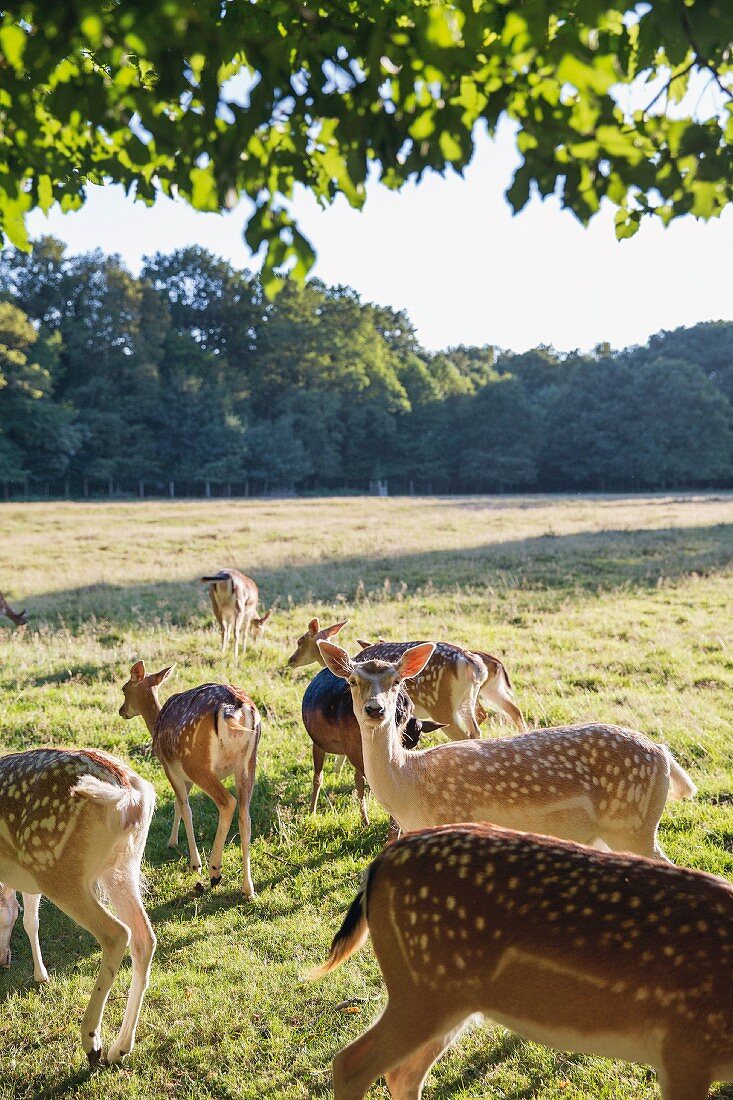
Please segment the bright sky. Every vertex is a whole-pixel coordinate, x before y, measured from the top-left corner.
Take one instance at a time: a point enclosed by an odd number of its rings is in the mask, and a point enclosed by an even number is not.
[[[733,209],[727,209],[722,218],[705,224],[686,216],[665,228],[648,220],[631,241],[615,241],[612,207],[605,208],[586,229],[555,201],[535,199],[515,218],[503,197],[516,161],[511,132],[505,127],[495,142],[483,137],[464,178],[431,176],[397,194],[373,184],[363,212],[352,211],[343,199],[324,212],[305,194],[293,204],[300,226],[319,252],[314,274],[329,284],[350,284],[367,300],[407,310],[425,347],[437,349],[457,344],[493,344],[520,352],[544,342],[562,350],[587,349],[606,340],[616,347],[645,342],[651,333],[708,320],[733,320]],[[32,236],[51,233],[66,241],[73,254],[95,248],[120,253],[133,272],[138,272],[143,255],[196,243],[242,267],[259,266],[241,239],[247,205],[225,215],[195,213],[184,204],[161,198],[152,209],[127,199],[121,189],[95,187],[83,211],[63,216],[54,208],[47,219],[38,211],[29,218]]]

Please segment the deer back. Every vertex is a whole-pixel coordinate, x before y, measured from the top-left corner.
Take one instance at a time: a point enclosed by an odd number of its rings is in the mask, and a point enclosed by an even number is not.
[[[213,683],[206,683],[195,688],[171,695],[160,710],[153,733],[153,750],[160,761],[172,761],[179,757],[181,753],[193,747],[195,737],[202,731],[208,740],[216,736],[218,717],[223,708],[231,708],[232,712],[243,712],[248,720],[244,723],[250,731],[259,728],[259,717],[256,706],[247,694],[238,687]]]
[[[413,702],[432,714],[445,710],[452,711],[454,686],[458,680],[464,680],[467,688],[473,682],[482,683],[486,676],[486,671],[481,660],[470,651],[449,643],[437,642],[432,656],[420,673],[414,678],[404,681]],[[415,646],[427,644],[423,641],[391,642],[382,641],[363,648],[353,659],[354,664],[374,660],[385,661],[392,664],[397,664],[406,651]]]

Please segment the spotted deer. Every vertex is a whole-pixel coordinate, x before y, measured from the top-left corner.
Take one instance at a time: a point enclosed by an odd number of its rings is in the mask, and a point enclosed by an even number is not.
[[[219,812],[218,826],[208,863],[209,878],[212,888],[221,881],[223,847],[237,804],[239,809],[239,827],[243,867],[242,890],[249,899],[255,896],[250,867],[251,820],[250,803],[254,786],[257,752],[261,731],[260,715],[253,701],[237,686],[209,683],[171,696],[161,708],[157,689],[169,676],[174,666],[146,676],[144,662],[138,661],[131,667],[129,679],[123,686],[124,701],[118,713],[125,719],[142,716],[152,737],[153,752],[162,765],[175,795],[174,819],[168,847],[177,847],[182,818],[186,834],[191,869],[199,873],[202,865],[195,839],[189,793],[194,783],[213,799]],[[238,799],[233,797],[221,781],[233,773]]]
[[[415,708],[415,716],[439,722],[449,739],[479,738],[481,734],[478,718],[486,716],[478,700],[482,700],[489,708],[502,710],[521,730],[526,728],[522,714],[515,702],[509,677],[502,663],[488,654],[478,654],[448,643],[439,642],[427,667],[406,686]],[[324,662],[318,645],[337,634],[348,620],[322,629],[317,618],[309,622],[308,630],[300,637],[288,663],[292,667]],[[415,643],[396,643],[381,641],[373,645],[360,639],[362,652],[354,659],[360,661],[373,659],[396,660]]]
[[[407,753],[401,745],[393,718],[400,682],[414,678],[432,656],[433,643],[423,643],[406,650],[396,664],[375,660],[352,662],[345,650],[329,642],[319,643],[327,668],[350,683],[354,712],[360,725],[365,773],[373,794],[405,831],[461,821],[489,821],[510,828],[536,832],[612,849],[665,858],[657,838],[657,826],[668,797],[678,799],[695,795],[695,786],[668,749],[635,732],[603,723],[542,729],[498,740],[465,740]]]
[[[304,725],[313,743],[313,780],[310,812],[315,813],[319,795],[323,782],[323,765],[326,754],[331,753],[348,758],[355,770],[355,782],[362,823],[369,824],[366,801],[364,768],[360,729],[354,713],[351,695],[348,684],[324,667],[312,680],[305,691],[302,703],[302,716]],[[415,719],[413,705],[406,691],[401,687],[395,703],[395,719],[398,733],[405,748],[410,749],[416,746],[422,733],[440,728],[437,723]]]
[[[0,613],[10,619],[16,626],[23,627],[27,625],[28,619],[26,610],[19,612],[14,611],[8,603],[0,591]]]
[[[215,575],[202,577],[201,582],[207,584],[213,610],[221,631],[223,654],[234,633],[234,659],[236,664],[239,655],[240,635],[243,640],[243,651],[246,652],[248,635],[251,628],[253,640],[258,640],[264,632],[274,609],[274,605],[261,617],[257,617],[259,594],[256,582],[236,569],[222,569]]]
[[[82,1045],[91,1065],[99,1064],[102,1054],[101,1026],[106,1001],[129,942],[132,956],[132,978],[121,1028],[108,1053],[107,1060],[115,1063],[131,1051],[156,943],[140,894],[140,868],[155,801],[154,789],[121,760],[93,749],[65,750],[47,748],[15,753],[0,758],[0,879],[8,889],[22,891],[26,905],[25,922],[33,948],[36,981],[48,979],[38,945],[38,903],[41,893],[95,937],[103,952],[99,973],[81,1024]],[[9,964],[9,937],[17,912],[17,899],[4,923],[8,941],[0,948]],[[99,890],[111,900],[116,916],[99,900]]]
[[[371,1028],[337,1054],[333,1066],[335,1100],[359,1100],[382,1074],[395,1100],[419,1100],[429,1068],[455,1041],[471,1014],[482,1013],[529,1039],[559,1049],[649,1064],[658,1072],[663,1100],[705,1100],[712,1080],[733,1081],[733,887],[721,878],[632,855],[601,853],[587,847],[486,825],[461,824],[411,834],[384,849],[368,868],[360,890],[332,944],[329,958],[310,976],[319,977],[343,963],[370,936],[389,996],[385,1010]]]

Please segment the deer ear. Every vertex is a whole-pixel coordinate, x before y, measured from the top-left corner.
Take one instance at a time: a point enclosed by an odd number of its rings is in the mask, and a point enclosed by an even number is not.
[[[320,628],[318,618],[313,618],[308,625],[308,630],[310,634],[314,635],[318,633]]]
[[[353,671],[353,666],[350,658],[347,652],[339,646],[325,641],[318,641],[318,645],[322,656],[326,665],[333,674],[344,679],[348,679]]]
[[[320,632],[321,637],[325,639],[335,635],[349,622],[345,620],[323,629]]]
[[[432,656],[435,649],[435,643],[422,643],[406,650],[397,666],[397,674],[400,679],[411,679],[420,673]]]
[[[130,672],[131,680],[138,682],[145,677],[145,669],[144,662],[141,660],[132,665]]]
[[[361,639],[357,639],[357,642],[361,649],[363,650],[370,647],[372,643],[368,641]]]
[[[446,723],[441,723],[426,719],[421,721],[421,731],[424,733],[428,733],[436,731],[445,727]]]
[[[157,686],[165,681],[169,677],[176,665],[174,662],[173,664],[156,673],[150,675],[149,682],[152,686]]]

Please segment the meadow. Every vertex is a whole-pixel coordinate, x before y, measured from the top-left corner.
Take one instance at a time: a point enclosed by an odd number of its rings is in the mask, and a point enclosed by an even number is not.
[[[338,639],[353,651],[358,637],[445,639],[497,654],[507,664],[520,705],[533,727],[594,719],[629,725],[669,744],[700,788],[696,800],[667,808],[660,840],[672,860],[733,878],[733,760],[730,749],[733,678],[733,494],[687,496],[401,498],[11,504],[0,507],[0,586],[15,607],[27,606],[32,621],[23,633],[0,619],[0,752],[43,744],[99,746],[123,756],[156,785],[159,803],[147,847],[148,910],[159,938],[134,1054],[119,1067],[90,1073],[80,1046],[79,1023],[100,960],[96,942],[46,901],[41,905],[41,941],[51,983],[34,989],[30,949],[19,921],[14,936],[12,970],[0,970],[0,1100],[38,1100],[51,1097],[258,1100],[330,1096],[330,1058],[374,1018],[384,998],[379,972],[368,944],[335,974],[315,984],[302,981],[303,971],[323,958],[366,865],[385,843],[387,816],[371,798],[372,826],[361,827],[348,768],[337,779],[328,766],[317,817],[308,816],[312,753],[300,717],[300,697],[315,668],[289,671],[285,662],[310,618],[351,620]],[[225,850],[224,880],[216,889],[196,892],[183,841],[178,852],[167,849],[173,796],[158,765],[138,752],[148,736],[141,719],[120,719],[121,685],[138,657],[150,671],[178,662],[161,696],[210,680],[233,681],[251,694],[264,716],[253,818],[252,871],[258,897],[248,904],[240,896],[240,852],[234,831]],[[653,1074],[645,1068],[546,1050],[489,1023],[466,1034],[430,1076],[425,1097],[649,1100],[658,1095]],[[265,639],[234,667],[222,655],[201,574],[233,564],[257,579],[264,605],[281,600]],[[194,820],[202,854],[213,841],[216,818],[213,802],[193,794]],[[119,1024],[130,971],[125,962],[104,1018],[106,1040]],[[487,736],[507,735],[511,728],[491,717],[483,729]],[[381,1084],[369,1096],[388,1096]],[[733,1085],[716,1094],[733,1098]]]

